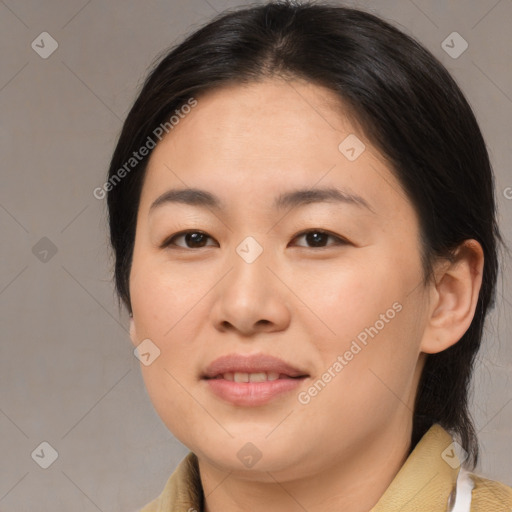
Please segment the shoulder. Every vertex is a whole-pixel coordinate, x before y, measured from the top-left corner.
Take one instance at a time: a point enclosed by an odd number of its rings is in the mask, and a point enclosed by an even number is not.
[[[148,503],[142,508],[137,511],[138,512],[159,512],[164,509],[162,509],[162,500],[167,491],[168,487],[168,482],[160,495],[152,500],[152,501]]]
[[[190,451],[187,456],[180,462],[175,470],[168,479],[163,490],[160,495],[137,512],[187,512],[203,510],[203,494],[199,472],[197,456]]]
[[[156,498],[141,509],[140,508],[139,512],[157,512],[160,510],[159,503],[159,498]]]
[[[512,487],[498,481],[488,479],[475,473],[468,473],[474,485],[472,496],[471,512],[483,512],[499,510],[512,510]]]

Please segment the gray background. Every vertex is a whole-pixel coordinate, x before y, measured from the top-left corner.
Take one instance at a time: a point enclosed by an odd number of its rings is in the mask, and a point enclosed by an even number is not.
[[[127,331],[127,314],[118,311],[111,282],[111,265],[106,232],[106,203],[93,197],[93,189],[102,185],[121,124],[154,57],[210,18],[216,12],[242,3],[219,0],[143,1],[70,0],[66,1],[0,0],[0,142],[1,168],[0,213],[1,247],[0,296],[1,341],[0,374],[0,511],[133,511],[159,494],[170,474],[188,450],[176,441],[159,419],[147,397]],[[512,220],[511,128],[512,90],[510,59],[512,47],[512,0],[483,0],[475,1],[391,0],[350,2],[384,17],[424,43],[452,72],[474,107],[489,147],[496,174],[501,226],[506,240],[510,243]],[[472,409],[482,447],[482,461],[477,470],[512,486],[512,368],[510,268],[507,260],[501,274],[497,305],[487,326],[485,344],[478,361]],[[58,451],[58,459],[47,469],[42,469],[30,455],[45,440]],[[450,57],[440,45],[455,30],[470,44],[459,58]],[[58,49],[45,60],[30,46],[46,30],[58,43]]]

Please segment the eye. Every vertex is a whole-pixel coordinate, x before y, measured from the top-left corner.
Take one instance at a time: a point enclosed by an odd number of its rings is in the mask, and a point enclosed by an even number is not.
[[[175,246],[187,249],[195,249],[205,247],[207,239],[214,240],[204,232],[195,230],[183,231],[185,232],[178,233],[168,238],[161,244],[161,248],[172,246]],[[175,241],[184,237],[185,246],[175,243]]]
[[[196,230],[189,230],[175,234],[168,238],[161,244],[161,248],[172,246],[188,249],[198,249],[208,246],[207,239],[214,240],[207,233]],[[338,236],[323,230],[317,229],[312,229],[298,234],[292,240],[304,238],[307,245],[298,244],[299,246],[313,248],[322,248],[334,245],[345,245],[350,242]],[[185,245],[183,245],[175,242],[183,237]],[[333,243],[328,244],[329,239],[333,240]]]
[[[311,244],[310,248],[320,248],[327,247],[330,245],[344,245],[348,244],[348,241],[336,235],[330,233],[326,231],[318,229],[314,229],[305,231],[295,236],[293,240],[299,239],[303,237],[305,238],[307,244]],[[333,242],[335,243],[327,244],[329,238],[335,241]],[[305,247],[304,246],[299,244],[299,246]]]

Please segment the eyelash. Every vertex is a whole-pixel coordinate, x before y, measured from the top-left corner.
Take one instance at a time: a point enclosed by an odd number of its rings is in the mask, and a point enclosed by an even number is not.
[[[292,239],[293,240],[311,233],[316,233],[326,235],[335,241],[335,243],[329,245],[317,247],[301,246],[300,247],[312,249],[326,249],[329,247],[346,245],[350,243],[345,239],[328,231],[320,229],[308,229],[310,230],[303,231],[295,235]],[[161,244],[160,248],[168,248],[172,246],[182,249],[195,250],[202,249],[205,247],[211,247],[211,245],[197,248],[184,247],[176,245],[173,241],[180,237],[193,233],[205,235],[210,239],[213,239],[207,233],[199,230],[186,230],[175,234],[168,238]]]

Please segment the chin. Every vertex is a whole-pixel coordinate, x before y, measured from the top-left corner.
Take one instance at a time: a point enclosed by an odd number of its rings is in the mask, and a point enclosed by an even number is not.
[[[190,449],[201,459],[222,471],[235,472],[249,476],[258,474],[258,481],[273,481],[267,474],[276,472],[291,473],[302,467],[303,461],[310,459],[306,454],[300,455],[295,448],[297,441],[293,440],[287,445],[282,443],[282,439],[276,442],[272,442],[268,439],[263,438],[259,440],[254,439],[254,433],[248,430],[246,436],[242,435],[228,439],[221,439],[207,445],[202,444]]]

